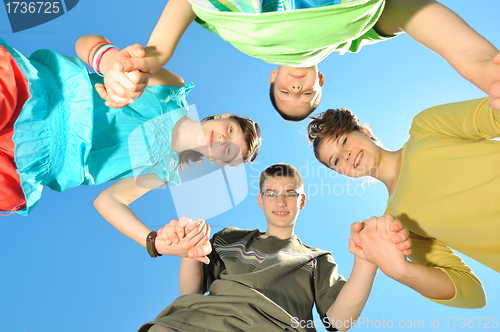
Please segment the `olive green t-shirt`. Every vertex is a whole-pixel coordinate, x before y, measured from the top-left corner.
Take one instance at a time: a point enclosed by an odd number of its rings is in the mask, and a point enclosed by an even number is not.
[[[314,304],[322,320],[345,283],[345,279],[338,274],[337,267],[330,253],[303,244],[295,235],[288,239],[282,240],[274,237],[260,238],[260,230],[243,230],[236,228],[226,228],[214,235],[211,241],[213,246],[209,265],[204,265],[204,276],[209,295],[191,294],[179,297],[157,317],[154,322],[182,331],[280,331],[315,331],[314,326],[320,327],[321,321],[314,322],[312,311]]]

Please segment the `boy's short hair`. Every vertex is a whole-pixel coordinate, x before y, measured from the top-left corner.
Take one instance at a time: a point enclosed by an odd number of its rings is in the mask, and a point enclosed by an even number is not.
[[[303,181],[302,177],[300,173],[296,168],[291,165],[283,163],[279,163],[268,167],[261,173],[260,180],[260,191],[262,192],[264,184],[267,179],[271,177],[288,177],[293,178],[297,181],[299,188],[303,188]]]
[[[319,90],[318,95],[309,113],[303,115],[297,116],[291,116],[281,111],[278,107],[276,103],[276,100],[274,92],[274,83],[270,83],[270,89],[269,93],[271,102],[273,106],[280,115],[284,120],[289,121],[296,122],[301,121],[308,117],[311,113],[315,111],[317,107],[318,107],[322,97],[322,89]]]

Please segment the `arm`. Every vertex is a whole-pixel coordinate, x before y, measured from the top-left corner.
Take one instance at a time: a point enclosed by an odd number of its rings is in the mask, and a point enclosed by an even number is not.
[[[128,178],[118,181],[103,191],[94,201],[94,205],[100,214],[114,227],[119,231],[146,248],[146,237],[152,230],[138,219],[129,207],[130,204],[143,195],[151,190],[165,184],[153,175],[147,175],[137,178],[148,184],[147,188],[136,184],[136,179],[132,178]],[[179,242],[172,244],[168,244],[164,241],[155,241],[156,248],[158,253],[186,257],[196,257],[203,261],[208,260],[205,256],[212,250],[208,241],[208,228],[204,223],[200,223],[197,227],[189,232]]]
[[[144,51],[140,44],[134,44],[122,50],[110,50],[105,53],[101,60],[99,67],[101,72],[105,74],[105,81],[115,82],[119,80],[120,84],[115,84],[108,89],[104,89],[104,85],[96,84],[96,91],[100,94],[101,98],[105,99],[108,106],[116,108],[123,107],[133,102],[133,98],[137,98],[141,95],[143,90],[146,86],[150,75],[142,73],[136,70],[125,73],[117,70],[109,70],[117,67],[113,64],[118,61],[132,57],[144,57]],[[87,35],[78,39],[75,44],[75,49],[78,57],[83,61],[88,64],[88,54],[93,45],[100,41],[110,41],[106,38],[99,35]],[[111,100],[107,95],[119,93],[122,91],[129,91],[127,98],[118,98]]]
[[[405,31],[414,39],[442,56],[447,61],[465,78],[491,96],[490,105],[500,111],[500,60],[498,50],[488,41],[480,35],[455,13],[441,4],[433,0],[387,0],[386,6],[379,20],[375,26],[376,31],[383,35],[393,35]]]
[[[123,58],[115,58],[111,64],[109,71],[105,74],[113,76],[105,81],[106,89],[99,93],[104,99],[113,101],[120,105],[131,98],[137,98],[137,92],[141,93],[144,88],[140,83],[141,81],[127,79],[129,78],[122,73],[139,71],[148,75],[152,76],[169,61],[173,54],[181,37],[196,16],[192,10],[190,3],[186,0],[169,0],[155,28],[152,33],[145,50],[145,54]],[[108,94],[104,94],[107,89]]]
[[[203,265],[200,261],[190,258],[182,258],[179,274],[179,289],[182,296],[187,294],[194,293],[202,294],[204,291],[204,280]]]
[[[343,287],[335,301],[328,310],[326,314],[332,325],[336,327],[339,331],[345,331],[349,329],[353,323],[357,320],[363,309],[368,299],[376,273],[377,267],[373,264],[363,260],[358,257],[355,257],[353,269],[349,278]],[[355,246],[354,242],[350,239],[350,247]]]
[[[420,237],[417,242],[415,236],[411,233],[413,253],[411,257],[414,262],[407,261],[404,255],[391,243],[386,229],[393,219],[385,217],[373,218],[366,222],[366,226],[360,233],[360,240],[362,248],[356,247],[349,248],[352,253],[375,264],[388,276],[406,285],[434,301],[442,304],[461,307],[479,307],[484,306],[484,291],[479,281],[465,264],[446,247],[434,240],[428,239],[422,242]],[[457,294],[459,288],[463,294]],[[458,289],[456,283],[461,284]]]

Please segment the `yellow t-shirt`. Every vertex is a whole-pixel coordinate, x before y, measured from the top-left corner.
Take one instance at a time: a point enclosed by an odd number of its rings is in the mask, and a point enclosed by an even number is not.
[[[480,282],[467,265],[447,247],[453,248],[486,265],[500,273],[500,142],[489,139],[500,136],[500,121],[499,114],[488,106],[487,98],[432,107],[422,112],[414,118],[410,132],[410,140],[403,146],[400,173],[396,189],[389,199],[386,211],[400,220],[411,233],[413,243],[411,260],[417,263],[438,268],[445,272],[453,280],[456,290],[456,296],[450,300],[432,300],[438,303],[450,306],[474,308],[485,306],[484,290]]]

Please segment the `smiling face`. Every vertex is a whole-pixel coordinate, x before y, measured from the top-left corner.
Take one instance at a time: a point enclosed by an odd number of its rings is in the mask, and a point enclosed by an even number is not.
[[[272,193],[276,194],[283,193],[296,193],[301,194],[297,197],[283,197],[283,195],[273,195],[276,197],[269,197],[265,195],[259,194],[258,199],[259,206],[263,209],[267,222],[269,234],[277,233],[281,233],[284,231],[291,230],[292,232],[299,213],[305,204],[305,195],[302,195],[303,189],[295,178],[286,176],[271,176],[267,177],[261,188],[263,193]]]
[[[307,116],[315,106],[316,99],[319,98],[320,92],[323,85],[323,76],[316,66],[304,68],[297,68],[285,66],[281,66],[271,72],[270,83],[274,83],[274,96],[276,105],[281,112],[293,117],[298,117]]]
[[[319,160],[324,164],[341,174],[351,177],[374,176],[377,169],[380,163],[381,149],[373,140],[369,138],[370,133],[362,127],[360,131],[356,130],[346,134],[343,134],[335,138],[324,140],[318,149]]]
[[[235,120],[231,119],[228,115],[223,115],[216,119],[210,120],[202,122],[203,139],[204,141],[199,143],[206,146],[200,150],[201,153],[214,159],[225,163],[233,161],[237,156],[246,156],[248,152],[248,146],[243,133],[242,129]]]

